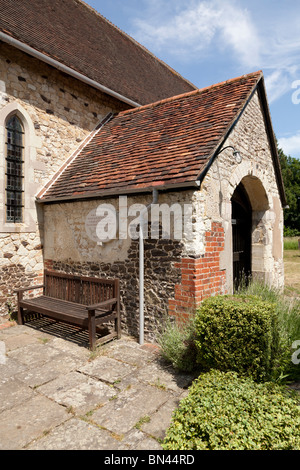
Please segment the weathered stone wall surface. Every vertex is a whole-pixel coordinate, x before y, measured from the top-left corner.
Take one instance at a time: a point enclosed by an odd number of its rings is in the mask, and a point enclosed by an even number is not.
[[[7,312],[6,303],[15,288],[39,281],[43,268],[43,211],[36,206],[35,196],[42,187],[51,178],[64,162],[77,148],[101,120],[111,111],[116,112],[129,107],[108,96],[5,44],[1,42],[0,57],[0,315]],[[25,132],[24,167],[24,224],[9,224],[5,222],[5,124],[7,117],[15,112],[23,123]]]
[[[145,338],[150,341],[155,339],[160,326],[169,314],[182,321],[194,313],[197,306],[203,299],[226,291],[226,271],[220,268],[220,254],[224,248],[224,230],[221,223],[212,223],[208,231],[201,221],[201,214],[197,213],[198,208],[197,189],[171,193],[158,193],[158,207],[173,207],[177,204],[182,209],[176,213],[182,216],[182,235],[179,239],[171,229],[170,237],[166,238],[166,226],[161,219],[159,233],[151,232],[152,227],[156,228],[153,213],[148,211],[148,230],[144,242],[144,294]],[[47,267],[64,272],[91,276],[116,277],[120,279],[122,322],[123,329],[138,337],[139,329],[139,260],[140,254],[139,241],[129,236],[135,231],[130,231],[131,224],[139,213],[128,217],[128,235],[126,239],[120,239],[120,227],[115,239],[101,245],[97,244],[96,227],[100,217],[95,216],[96,208],[102,204],[111,205],[115,208],[116,216],[122,213],[118,210],[124,205],[119,198],[45,205],[45,263]],[[134,203],[146,206],[151,203],[151,196],[127,197],[126,208],[128,215]],[[170,227],[174,229],[174,220],[170,217]],[[202,238],[201,226],[204,231]],[[190,210],[185,212],[187,206]]]
[[[282,285],[283,279],[282,254],[282,233],[283,223],[282,210],[269,145],[259,101],[255,94],[225,145],[233,145],[240,151],[243,158],[242,164],[234,161],[230,148],[221,153],[210,169],[199,190],[190,190],[165,193],[159,191],[158,204],[170,206],[179,204],[183,211],[184,205],[191,205],[190,229],[178,239],[174,237],[154,239],[149,236],[145,241],[145,337],[149,340],[154,339],[164,317],[169,314],[182,320],[192,314],[202,300],[212,295],[232,293],[232,250],[231,197],[241,181],[248,192],[253,211],[252,228],[252,271],[274,285]],[[95,236],[97,220],[93,222],[96,209],[101,203],[112,204],[117,212],[121,211],[120,200],[114,199],[49,205],[45,205],[45,257],[47,265],[64,272],[121,278],[122,328],[137,336],[139,323],[139,242],[130,238],[120,239],[119,234],[115,240],[99,245]],[[128,209],[133,204],[149,205],[152,196],[137,196],[126,199]]]
[[[47,229],[45,235],[45,265],[50,268],[65,272],[101,277],[120,278],[120,286],[122,321],[123,330],[138,337],[139,324],[139,240],[131,237],[135,232],[129,228],[139,214],[139,210],[135,215],[128,216],[128,235],[126,239],[120,239],[117,232],[117,238],[101,245],[97,244],[96,226],[100,218],[95,217],[95,211],[100,204],[111,204],[115,209],[118,218],[121,201],[117,198],[112,199],[99,200],[50,205],[45,205],[45,225]],[[177,262],[183,257],[194,259],[196,247],[195,243],[196,235],[192,230],[192,236],[185,236],[184,228],[182,239],[170,238],[163,238],[164,227],[162,223],[156,236],[151,237],[151,227],[157,228],[151,220],[151,212],[148,212],[148,231],[145,235],[144,246],[144,296],[145,338],[150,341],[155,339],[158,330],[164,318],[170,314],[169,307],[169,299],[175,299],[176,286],[180,286],[182,279],[182,271]],[[159,193],[158,205],[167,204],[169,208],[178,203],[182,209],[181,214],[184,215],[184,205],[190,204],[192,211],[193,190],[176,193]],[[134,204],[150,205],[153,196],[146,196],[128,197],[126,204],[128,213]],[[171,230],[173,226],[172,214],[170,220]],[[194,225],[193,219],[188,221]]]
[[[226,269],[226,287],[229,293],[232,289],[232,240],[231,217],[231,198],[237,186],[242,182],[248,194],[252,208],[252,273],[278,288],[282,288],[284,281],[283,254],[283,211],[275,175],[270,146],[258,94],[256,92],[223,147],[230,145],[239,151],[242,157],[242,163],[236,163],[231,149],[224,150],[213,163],[202,185],[198,195],[199,211],[202,215],[201,220],[204,225],[209,226],[212,221],[221,223],[224,229],[225,243],[224,251],[220,254],[221,258],[221,268]]]

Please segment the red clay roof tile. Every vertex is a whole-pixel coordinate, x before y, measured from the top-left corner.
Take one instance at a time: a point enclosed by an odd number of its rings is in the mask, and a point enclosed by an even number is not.
[[[135,41],[81,0],[0,0],[0,31],[82,74],[113,91],[139,104],[144,104],[195,89],[193,85]]]
[[[123,193],[159,186],[165,188],[170,185],[175,187],[184,184],[194,184],[239,114],[262,76],[261,71],[227,81],[213,86],[119,113],[103,126],[70,164],[60,174],[56,175],[46,192],[42,193],[42,201],[79,197],[93,197],[98,194]]]

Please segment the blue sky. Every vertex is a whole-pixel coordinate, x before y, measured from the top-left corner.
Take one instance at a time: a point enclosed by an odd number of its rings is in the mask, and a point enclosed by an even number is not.
[[[84,0],[121,29],[134,38],[162,60],[199,88],[262,69],[264,74],[272,121],[275,134],[280,146],[287,155],[300,159],[300,0],[129,0]]]

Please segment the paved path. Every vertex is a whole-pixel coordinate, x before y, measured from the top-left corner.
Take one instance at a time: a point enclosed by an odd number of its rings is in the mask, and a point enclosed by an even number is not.
[[[77,330],[72,333],[72,339],[67,337],[69,330],[64,331],[55,324],[45,321],[34,321],[31,326],[14,326],[0,329],[0,450],[18,450],[22,449],[41,450],[161,450],[161,441],[169,424],[173,410],[187,393],[192,377],[186,374],[175,374],[173,369],[163,364],[158,354],[157,348],[149,344],[141,346],[133,339],[125,336],[99,348],[97,355],[93,355],[83,344],[85,340]]]

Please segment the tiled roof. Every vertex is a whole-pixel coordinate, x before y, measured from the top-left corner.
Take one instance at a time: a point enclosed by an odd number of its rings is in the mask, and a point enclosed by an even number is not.
[[[127,193],[137,191],[144,191],[153,187],[162,188],[196,185],[196,181],[205,170],[211,158],[224,140],[262,77],[261,71],[212,86],[141,107],[119,113],[102,127],[72,161],[67,163],[50,183],[48,189],[40,194],[41,200],[46,202],[51,200],[90,197],[98,195]]]
[[[134,102],[141,105],[193,90],[194,86],[115,26],[81,0],[0,0],[0,32],[22,43],[70,68],[109,89],[125,97]]]

